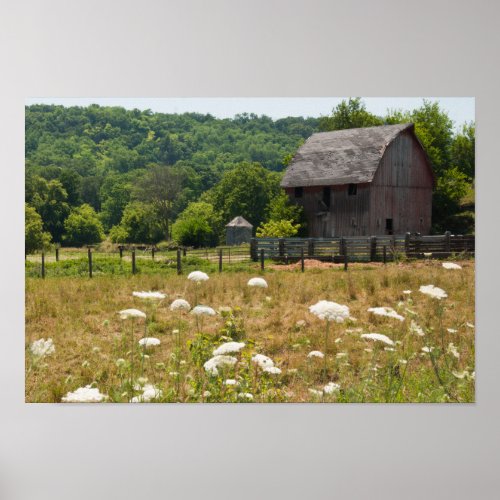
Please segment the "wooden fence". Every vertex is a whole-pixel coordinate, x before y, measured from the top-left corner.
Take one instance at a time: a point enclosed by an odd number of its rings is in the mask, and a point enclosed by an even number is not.
[[[274,259],[284,261],[301,259],[302,254],[306,259],[328,260],[336,262],[343,262],[347,259],[351,262],[370,262],[395,260],[400,256],[411,258],[447,258],[454,254],[463,254],[474,255],[475,249],[475,237],[471,235],[452,235],[448,232],[443,235],[424,236],[419,234],[414,234],[360,237],[316,238],[255,238],[251,240],[250,251],[252,260],[257,261],[262,255],[267,259]]]

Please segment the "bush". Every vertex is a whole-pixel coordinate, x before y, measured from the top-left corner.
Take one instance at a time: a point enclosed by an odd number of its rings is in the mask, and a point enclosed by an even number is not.
[[[34,253],[35,251],[44,249],[50,244],[51,238],[50,233],[43,231],[43,222],[41,217],[33,207],[26,203],[25,204],[25,253],[28,254]]]
[[[199,247],[216,246],[219,240],[219,236],[222,226],[222,219],[211,204],[204,202],[194,202],[189,204],[185,210],[180,215],[172,227],[172,236],[178,243],[187,246]]]
[[[261,238],[266,237],[277,237],[282,238],[295,236],[300,228],[300,224],[293,224],[293,222],[289,220],[282,220],[278,221],[272,220],[268,222],[263,224],[257,228],[256,235]]]
[[[72,211],[65,221],[64,224],[65,233],[63,239],[65,244],[73,246],[80,246],[102,242],[105,236],[102,224],[95,211],[89,204],[84,204]]]

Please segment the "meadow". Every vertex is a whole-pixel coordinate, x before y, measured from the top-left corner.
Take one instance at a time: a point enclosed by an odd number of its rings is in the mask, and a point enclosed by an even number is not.
[[[445,269],[440,260],[408,261],[386,264],[352,264],[346,273],[341,266],[310,268],[304,273],[292,266],[267,266],[263,273],[257,263],[235,263],[219,274],[215,263],[202,263],[193,258],[178,276],[173,263],[143,263],[138,274],[132,275],[116,266],[116,273],[104,268],[91,279],[85,276],[85,259],[49,264],[46,280],[38,279],[33,262],[26,262],[26,402],[94,401],[113,402],[239,402],[244,403],[271,402],[475,402],[474,260],[455,261],[461,269]],[[309,308],[323,299],[349,307],[343,318],[322,319]],[[446,297],[436,298],[421,292],[419,287],[432,284],[446,292]],[[187,279],[188,272],[197,268],[209,273],[208,281],[197,282]],[[133,291],[158,291],[166,297],[145,299],[133,295]],[[176,298],[188,301],[191,311],[170,308]],[[250,278],[261,277],[267,282],[267,288],[247,285]],[[214,310],[198,309],[202,314],[192,314],[195,305],[205,305]],[[145,318],[133,312],[118,314],[130,308],[145,313]]]

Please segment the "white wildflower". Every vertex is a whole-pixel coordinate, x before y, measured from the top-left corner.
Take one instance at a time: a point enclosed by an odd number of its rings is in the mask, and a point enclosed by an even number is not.
[[[143,312],[137,309],[126,309],[119,312],[120,318],[124,320],[131,318],[146,318],[146,314]]]
[[[292,369],[288,369],[287,372],[287,373],[292,374],[296,374],[298,373],[298,369],[294,368],[290,368]]]
[[[408,308],[405,308],[405,311],[409,314],[413,316],[418,316],[418,313]]]
[[[423,286],[420,286],[419,290],[420,292],[430,296],[430,297],[438,299],[447,298],[448,296],[446,292],[442,289],[433,285],[427,285]]]
[[[379,341],[394,347],[394,343],[390,338],[383,334],[377,333],[366,333],[368,334],[363,334],[362,333],[361,338],[367,339],[375,341]]]
[[[266,296],[265,299],[267,302],[271,302],[272,298],[270,296]]]
[[[228,379],[224,381],[224,385],[229,386],[238,386],[239,384],[239,382],[237,380],[233,379]]]
[[[372,353],[373,351],[373,349],[371,348],[365,348],[364,351],[368,353]]]
[[[295,325],[296,327],[300,328],[305,327],[307,323],[306,322],[306,321],[302,319],[303,320],[298,320]]]
[[[419,336],[424,336],[425,334],[424,330],[414,321],[412,319],[410,326],[410,332]]]
[[[392,318],[396,319],[400,321],[404,321],[404,317],[400,315],[393,309],[389,307],[372,307],[368,309],[368,311],[376,315],[389,317]]]
[[[403,359],[399,359],[398,362],[400,364],[405,365],[409,362],[407,360]]]
[[[67,393],[66,396],[62,397],[61,401],[67,403],[90,403],[101,402],[108,398],[108,396],[100,393],[98,388],[94,388],[90,385],[86,385],[88,386],[78,388],[76,391]]]
[[[188,276],[188,280],[189,280],[200,283],[201,282],[209,280],[209,276],[205,273],[200,271],[192,271]]]
[[[458,359],[460,358],[460,354],[457,349],[457,348],[453,343],[449,343],[447,349],[447,353],[451,354],[452,355],[456,358]]]
[[[129,401],[132,403],[149,402],[162,396],[162,391],[154,385],[150,384],[145,384],[142,388],[142,394],[133,398]]]
[[[81,368],[86,368],[90,366],[90,364],[88,360],[84,360],[81,365],[83,367]]]
[[[161,342],[158,338],[150,337],[144,337],[138,341],[139,345],[146,347],[158,346]]]
[[[456,371],[452,371],[452,373],[456,378],[461,379],[475,379],[475,372],[469,373],[469,371],[465,370],[461,372]]]
[[[447,262],[443,262],[442,265],[443,268],[450,270],[458,270],[463,268],[459,265],[455,263]]]
[[[191,311],[191,315],[192,314],[199,316],[205,315],[210,316],[215,316],[216,314],[215,310],[208,306],[198,305],[199,306],[195,306]]]
[[[121,358],[120,358],[115,361],[116,366],[120,368],[121,367],[123,367],[126,363],[125,359]]]
[[[265,279],[258,277],[253,277],[255,278],[251,278],[248,282],[247,285],[251,287],[255,287],[268,288],[268,285]]]
[[[178,377],[179,376],[179,372],[173,371],[171,372],[169,372],[169,376],[173,377],[174,378]]]
[[[323,391],[318,390],[309,388],[311,389],[308,389],[311,394],[315,396],[322,397],[323,395]]]
[[[339,359],[347,357],[349,355],[345,352],[339,352],[336,354],[336,358]]]
[[[343,305],[333,302],[324,300],[320,300],[320,301],[313,305],[309,307],[310,312],[318,317],[318,318],[329,321],[334,321],[340,323],[349,318],[349,310],[348,306]]]
[[[156,291],[147,291],[149,292],[143,291],[134,291],[132,295],[139,298],[143,299],[156,300],[160,300],[165,299],[166,295],[160,292]]]
[[[434,349],[433,347],[425,346],[423,347],[422,347],[421,351],[425,353],[431,353]]]
[[[312,351],[306,356],[309,358],[317,357],[320,358],[324,358],[324,354],[320,351]]]
[[[243,399],[252,400],[254,399],[253,394],[249,393],[243,393],[243,392],[238,394],[238,398]]]
[[[236,353],[238,352],[245,347],[245,343],[241,342],[226,342],[213,351],[213,356],[222,355],[232,353]]]
[[[451,328],[447,328],[447,330],[448,332],[454,334],[455,332],[456,334],[458,330]]]
[[[395,350],[394,348],[390,347],[384,347],[384,351],[390,352],[394,352]]]
[[[47,339],[42,338],[35,341],[30,345],[30,350],[34,357],[38,358],[42,358],[55,352],[55,347],[51,338]]]
[[[410,290],[404,290],[402,293],[406,295],[409,295],[413,292]]]
[[[170,306],[170,310],[173,311],[189,311],[191,308],[190,303],[183,299],[175,299]]]
[[[282,372],[280,368],[273,366],[268,366],[264,368],[263,371],[270,374],[277,375],[281,374]]]
[[[340,385],[333,382],[329,382],[328,384],[323,387],[323,392],[326,394],[330,395],[340,390]]]
[[[468,322],[466,324],[467,327],[474,329],[475,327],[475,325]]]
[[[338,343],[342,343],[343,341],[343,339],[339,337],[340,338],[336,338],[334,342],[338,344]]]
[[[237,362],[237,358],[231,356],[223,355],[218,355],[211,358],[207,361],[203,365],[206,372],[214,376],[218,375],[218,368],[225,366],[234,366]]]
[[[255,354],[251,359],[253,363],[257,364],[260,368],[265,369],[265,368],[274,366],[274,363],[271,358],[268,357],[262,354]]]
[[[205,398],[209,398],[212,394],[209,390],[205,390],[203,393],[203,397]]]

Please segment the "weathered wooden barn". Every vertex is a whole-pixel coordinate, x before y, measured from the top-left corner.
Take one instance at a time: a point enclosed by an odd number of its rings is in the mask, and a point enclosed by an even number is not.
[[[292,200],[303,206],[308,225],[309,237],[326,237],[395,234],[410,232],[429,233],[431,226],[432,194],[434,176],[430,162],[414,131],[414,125],[410,123],[316,133],[311,136],[299,149],[287,169],[281,184]]]

